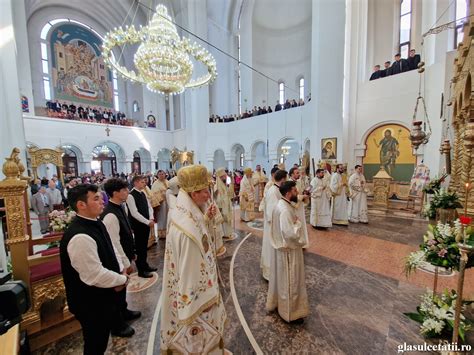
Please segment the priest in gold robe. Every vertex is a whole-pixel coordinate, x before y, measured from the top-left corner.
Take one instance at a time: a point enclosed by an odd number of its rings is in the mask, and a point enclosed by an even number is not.
[[[267,298],[266,308],[269,312],[277,309],[280,316],[287,322],[300,321],[309,315],[309,303],[306,289],[304,264],[303,247],[305,243],[303,230],[307,227],[299,219],[294,205],[297,201],[298,195],[295,182],[291,181],[287,181],[282,183],[279,189],[282,196],[273,212],[271,242],[273,249],[271,264],[269,286]]]
[[[288,174],[285,170],[277,170],[274,176],[275,181],[265,194],[264,199],[264,226],[262,244],[261,260],[260,262],[263,278],[269,282],[270,276],[270,269],[271,257],[273,250],[271,243],[272,223],[273,211],[281,197],[279,189],[280,184],[287,180]]]
[[[181,168],[178,172],[179,184],[181,188],[178,195],[175,208],[171,213],[164,260],[160,337],[160,349],[163,353],[176,354],[224,354],[223,342],[224,326],[226,315],[223,301],[219,289],[216,260],[212,243],[206,221],[213,219],[216,214],[217,208],[213,203],[206,209],[210,196],[207,169],[201,165],[191,165]]]
[[[212,241],[216,256],[223,256],[226,252],[226,248],[224,247],[223,240],[224,233],[223,228],[224,219],[222,215],[215,202],[217,193],[216,186],[216,182],[215,182],[211,171],[208,171],[208,178],[210,194],[210,199],[207,204],[206,209],[214,205],[216,208],[216,212],[214,218],[207,221],[207,226],[210,233],[211,241]]]
[[[348,186],[347,177],[344,171],[344,167],[341,163],[336,166],[336,171],[332,174],[330,186],[331,191],[332,195],[332,223],[338,225],[348,225]]]
[[[351,199],[349,221],[352,223],[368,223],[367,204],[367,194],[366,181],[364,176],[362,172],[362,165],[355,165],[355,172],[350,176],[349,181],[350,195]]]
[[[244,168],[244,176],[240,183],[240,189],[239,193],[240,207],[241,221],[248,222],[254,220],[255,216],[255,191],[254,187],[252,183],[252,168]]]
[[[252,181],[255,191],[255,201],[256,207],[259,207],[261,200],[263,199],[264,193],[265,184],[266,184],[268,180],[266,176],[263,172],[261,168],[261,165],[257,165],[256,168],[255,173],[254,171],[252,177]]]
[[[329,180],[325,176],[325,171],[322,169],[318,169],[316,172],[316,176],[311,182],[311,205],[310,224],[314,227],[327,228],[332,227],[332,219],[330,205],[331,192],[329,186]]]
[[[158,174],[158,179],[154,182],[151,189],[152,195],[160,201],[159,205],[155,209],[155,220],[157,224],[158,232],[158,238],[161,239],[166,237],[167,218],[168,212],[168,208],[166,200],[166,192],[168,188],[168,180],[166,179],[166,175],[163,170],[159,170],[157,176]]]
[[[229,186],[227,186],[227,174],[224,168],[221,168],[216,171],[216,183],[214,188],[215,192],[215,201],[223,218],[222,228],[223,230],[223,238],[229,240],[233,238],[233,224],[232,226],[233,218],[232,202],[231,200],[233,197]]]

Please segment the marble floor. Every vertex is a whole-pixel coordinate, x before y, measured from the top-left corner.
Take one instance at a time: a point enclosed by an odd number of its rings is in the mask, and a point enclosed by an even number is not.
[[[426,221],[393,215],[385,216],[371,213],[369,225],[359,224],[325,230],[315,230],[309,225],[310,246],[305,253],[306,281],[311,313],[303,324],[287,324],[275,313],[265,312],[265,301],[268,283],[261,277],[259,265],[262,231],[258,222],[251,227],[245,223],[236,222],[238,238],[226,243],[227,253],[218,260],[223,283],[222,292],[228,316],[225,338],[226,347],[235,354],[250,354],[254,353],[279,354],[397,354],[397,345],[410,344],[423,344],[424,340],[418,333],[418,325],[404,316],[403,312],[414,312],[425,287],[432,287],[433,275],[419,271],[407,279],[403,272],[403,259],[408,253],[417,249],[427,225]],[[132,324],[137,333],[130,339],[111,337],[108,349],[108,354],[159,354],[159,315],[164,242],[160,242],[150,250],[150,263],[158,267],[158,282],[143,291],[128,294],[129,308],[142,311],[143,316]],[[78,354],[82,353],[81,334],[76,333],[38,350],[33,354]],[[469,269],[466,276],[465,293],[471,299],[474,295],[474,274]],[[440,277],[439,287],[456,288],[457,276]],[[230,282],[231,261],[234,257],[233,274],[237,303],[232,300]],[[474,345],[474,335],[470,334],[466,342]],[[243,320],[236,310],[241,309]]]

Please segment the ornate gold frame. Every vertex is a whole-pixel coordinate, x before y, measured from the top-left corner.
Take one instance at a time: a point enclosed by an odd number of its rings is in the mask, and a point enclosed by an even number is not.
[[[474,217],[474,191],[472,187],[474,179],[474,166],[473,162],[474,144],[474,101],[472,80],[474,75],[474,47],[473,43],[474,35],[474,22],[472,18],[464,26],[464,35],[463,42],[457,47],[457,57],[454,62],[453,92],[454,92],[451,102],[453,108],[452,125],[454,129],[454,140],[452,166],[450,188],[456,192],[463,202],[467,200],[467,214]],[[474,14],[474,2],[471,1],[469,14]],[[466,184],[470,183],[470,192],[466,200]]]
[[[73,318],[66,305],[62,311],[62,316],[57,321],[47,325],[43,324],[41,320],[41,308],[43,303],[48,300],[53,300],[59,296],[65,297],[65,289],[61,274],[37,281],[32,282],[30,276],[31,267],[60,259],[58,254],[45,256],[29,254],[33,244],[45,244],[49,242],[60,240],[62,236],[57,236],[32,240],[27,191],[29,178],[22,175],[25,169],[19,158],[20,150],[15,147],[1,169],[6,177],[0,181],[0,198],[4,199],[7,224],[7,232],[5,242],[11,253],[13,279],[24,281],[28,287],[32,306],[24,316],[21,325],[22,329],[26,329],[30,335],[37,333],[43,334],[42,331],[60,322],[68,321]],[[35,169],[38,161],[55,163],[61,160],[61,154],[59,150],[54,152],[54,159],[45,157],[35,160]]]
[[[28,152],[30,156],[31,160],[31,165],[34,177],[34,179],[38,179],[38,175],[37,170],[40,165],[45,164],[51,164],[55,165],[58,169],[58,177],[63,185],[64,187],[63,172],[63,162],[62,157],[65,151],[59,148],[54,149],[42,148],[44,149],[36,148],[28,148]]]
[[[179,162],[182,166],[194,164],[194,151],[182,151],[176,148],[172,148],[174,149],[171,152],[171,160],[173,169],[177,168],[176,167],[176,163]]]

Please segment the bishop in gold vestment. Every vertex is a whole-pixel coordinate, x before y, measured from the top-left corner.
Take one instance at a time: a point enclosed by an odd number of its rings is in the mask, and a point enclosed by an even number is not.
[[[160,338],[161,344],[161,352],[167,354],[224,354],[223,342],[224,326],[226,315],[223,301],[219,289],[215,252],[207,225],[207,219],[215,218],[216,206],[205,209],[210,197],[207,169],[200,165],[190,165],[180,169],[178,173],[179,184],[181,188],[178,195],[175,209],[171,212],[165,252],[163,279]]]

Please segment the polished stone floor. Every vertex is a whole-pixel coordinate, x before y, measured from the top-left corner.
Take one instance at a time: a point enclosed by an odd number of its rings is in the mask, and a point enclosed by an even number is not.
[[[419,271],[407,279],[403,273],[403,258],[410,252],[417,249],[427,225],[423,220],[392,215],[384,216],[371,213],[369,225],[359,224],[325,230],[315,230],[309,225],[310,246],[305,253],[306,281],[311,313],[303,324],[287,324],[275,313],[266,313],[265,306],[267,283],[261,276],[259,265],[262,231],[240,222],[236,223],[238,238],[226,243],[227,253],[219,259],[219,269],[223,282],[222,292],[228,316],[225,338],[226,348],[236,354],[252,354],[260,350],[266,354],[396,354],[398,344],[423,344],[424,340],[418,333],[418,325],[404,316],[403,312],[415,311],[424,288],[432,286],[433,275]],[[159,281],[144,291],[128,294],[129,308],[143,311],[143,317],[132,324],[137,333],[130,339],[111,338],[108,349],[109,354],[159,354],[159,305],[164,241],[161,242],[150,250],[150,259],[158,268]],[[81,333],[76,333],[35,352],[35,354],[80,354],[82,350]],[[474,294],[474,274],[468,269],[466,280],[465,294],[471,298]],[[229,274],[233,255],[234,259],[233,276],[238,304],[234,303],[231,295]],[[440,277],[439,287],[455,288],[457,279],[455,275],[451,277]],[[255,341],[253,345],[244,329],[245,325]],[[239,317],[236,308],[241,308],[243,319]],[[468,343],[474,344],[472,333],[468,338]]]

